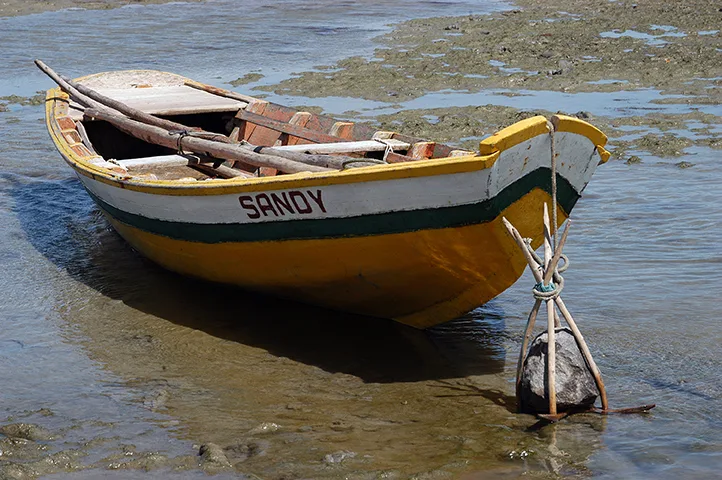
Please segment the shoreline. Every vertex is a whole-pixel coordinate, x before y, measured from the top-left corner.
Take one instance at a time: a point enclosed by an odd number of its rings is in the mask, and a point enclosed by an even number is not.
[[[74,8],[93,10],[106,10],[120,8],[129,5],[148,5],[169,3],[175,0],[68,0],[37,1],[13,0],[0,0],[0,18],[7,17],[23,16],[28,15]],[[182,0],[185,2],[199,2],[205,0]]]

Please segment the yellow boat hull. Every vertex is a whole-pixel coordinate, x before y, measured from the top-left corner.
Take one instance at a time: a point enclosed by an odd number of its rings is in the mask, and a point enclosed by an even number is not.
[[[113,170],[113,165],[84,146],[68,113],[67,95],[52,89],[47,96],[46,117],[51,139],[115,229],[140,253],[169,270],[210,281],[220,282],[348,312],[392,319],[422,329],[451,320],[490,300],[511,286],[522,273],[526,262],[500,221],[505,216],[537,247],[542,237],[542,204],[551,202],[551,146],[557,150],[558,222],[564,222],[598,164],[606,161],[609,155],[603,148],[607,137],[586,122],[566,116],[554,117],[555,128],[542,116],[521,121],[482,141],[477,154],[317,173],[306,172],[272,177],[221,179],[193,183],[132,177]]]
[[[150,233],[123,223],[109,216],[110,223],[134,248],[161,266],[181,274],[211,281],[225,283],[339,310],[395,320],[417,328],[425,328],[453,319],[486,302],[508,288],[518,279],[526,265],[524,258],[517,254],[518,248],[501,224],[501,217],[485,223],[457,228],[435,229],[388,235],[336,239],[210,244],[178,240]],[[536,188],[503,212],[503,216],[511,220],[525,237],[541,238],[540,205],[551,200],[545,191]],[[558,209],[560,222],[566,219],[565,211]]]

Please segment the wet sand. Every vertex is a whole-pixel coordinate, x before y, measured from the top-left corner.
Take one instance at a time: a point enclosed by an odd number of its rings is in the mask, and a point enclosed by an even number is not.
[[[111,231],[76,182],[24,184],[13,191],[16,214],[34,250],[22,253],[39,264],[45,258],[44,282],[58,282],[57,309],[67,337],[83,345],[83,352],[136,393],[130,402],[187,444],[171,452],[157,448],[140,433],[122,440],[112,437],[120,426],[134,421],[104,413],[101,421],[82,423],[52,405],[15,415],[2,421],[0,446],[7,461],[0,466],[0,478],[31,478],[57,472],[91,476],[108,470],[129,472],[127,477],[170,473],[205,478],[205,472],[253,478],[530,478],[586,477],[596,473],[586,467],[591,454],[609,448],[602,439],[608,420],[586,415],[549,428],[534,430],[535,418],[515,414],[511,378],[519,336],[526,306],[500,313],[492,305],[450,326],[423,333],[382,322],[374,324],[308,307],[244,294],[180,278],[144,262]],[[640,2],[636,4],[596,0],[567,2],[519,0],[515,10],[490,15],[416,20],[405,23],[383,38],[374,59],[352,58],[264,89],[307,97],[350,96],[396,104],[437,91],[491,91],[509,97],[547,91],[571,93],[653,89],[669,94],[663,101],[689,105],[720,104],[720,11],[708,2]],[[700,112],[594,116],[580,109],[566,112],[588,118],[610,135],[616,158],[634,164],[640,151],[655,157],[680,157],[688,146],[720,147],[719,115]],[[482,137],[517,120],[553,111],[483,105],[406,110],[369,119],[386,128],[472,147]],[[1,2],[0,15],[18,15],[66,7],[112,8],[128,2]],[[597,348],[624,359],[618,350],[643,349],[643,342],[617,338],[611,346],[602,339],[608,326],[593,326],[588,331]],[[628,397],[614,385],[624,373],[623,363],[608,377],[617,402]],[[32,105],[32,99],[2,97],[0,105]],[[696,388],[681,382],[670,384],[673,392]],[[57,198],[78,198],[75,206],[58,205]],[[650,392],[635,386],[631,402]],[[718,447],[694,444],[697,452]],[[693,138],[679,133],[682,129],[700,134]],[[577,307],[593,301],[578,296]],[[48,159],[58,155],[46,144]],[[39,381],[41,387],[63,378]],[[694,369],[694,355],[684,360]]]
[[[718,105],[722,100],[722,45],[719,27],[722,22],[722,12],[716,3],[699,0],[684,2],[630,2],[599,0],[553,1],[519,0],[516,9],[490,15],[420,19],[404,23],[380,40],[382,45],[372,58],[354,57],[265,88],[280,94],[314,97],[345,96],[394,103],[401,103],[434,92],[488,91],[492,94],[516,96],[528,91],[554,91],[567,93],[657,90],[666,97],[653,102],[673,104]],[[443,109],[406,110],[398,114],[379,117],[383,127],[442,141],[459,142],[459,138],[483,136],[527,116],[556,113],[542,110],[525,111],[513,108],[488,105]],[[681,149],[693,143],[674,134],[651,134],[633,142],[616,138],[650,126],[664,131],[678,129],[688,122],[698,122],[700,132],[722,122],[719,116],[693,112],[679,115],[635,115],[622,118],[594,117],[593,122],[612,137],[611,147],[619,159],[627,159],[627,150],[640,150],[663,156],[679,156]],[[717,133],[695,141],[700,145],[722,148],[722,141]],[[586,119],[592,118],[587,111],[567,111]],[[476,140],[461,145],[473,149]]]
[[[55,0],[49,1],[45,0],[39,1],[15,0],[0,0],[0,17],[17,16],[71,8],[97,9],[102,10],[122,7],[129,5],[142,5],[166,3],[173,0]],[[187,2],[198,1],[201,0],[183,0]]]

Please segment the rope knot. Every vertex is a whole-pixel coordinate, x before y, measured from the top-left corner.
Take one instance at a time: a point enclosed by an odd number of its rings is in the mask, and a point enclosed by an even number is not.
[[[532,290],[532,294],[535,299],[543,301],[552,300],[559,297],[564,287],[564,278],[555,271],[554,278],[557,283],[550,281],[548,285],[545,285],[541,282],[535,284]]]
[[[184,137],[191,136],[191,133],[186,129],[181,130],[174,130],[168,131],[168,134],[173,135],[178,135],[177,142],[177,150],[179,155],[185,155],[182,145],[182,141]]]

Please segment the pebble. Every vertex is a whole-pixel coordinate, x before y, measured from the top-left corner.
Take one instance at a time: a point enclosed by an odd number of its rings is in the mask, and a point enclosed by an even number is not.
[[[222,467],[232,467],[223,450],[219,445],[212,443],[202,444],[199,450],[199,454],[201,457],[201,462],[204,467],[211,467],[215,468]]]
[[[250,434],[259,434],[272,433],[277,432],[281,428],[279,425],[272,422],[264,422],[259,425],[255,427],[248,432]]]
[[[357,454],[354,452],[342,450],[343,451],[339,451],[329,454],[325,455],[324,459],[324,463],[329,464],[338,464],[349,458],[354,458]]]

